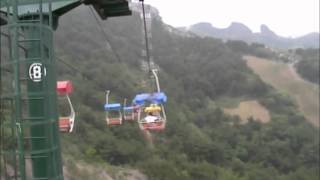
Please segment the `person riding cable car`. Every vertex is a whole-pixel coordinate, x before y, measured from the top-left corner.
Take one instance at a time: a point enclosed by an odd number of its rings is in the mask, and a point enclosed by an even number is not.
[[[115,103],[109,104],[108,99],[109,99],[109,95],[110,91],[107,91],[106,96],[106,103],[104,107],[104,108],[106,112],[106,119],[107,125],[112,126],[116,125],[120,125],[122,124],[122,120],[121,105],[120,103]]]
[[[149,123],[153,123],[160,120],[161,118],[160,114],[161,108],[160,106],[159,108],[159,106],[155,104],[151,104],[150,106],[145,108],[144,111],[144,112],[148,114],[147,115],[143,120],[145,121],[143,122]]]
[[[70,133],[73,131],[74,127],[75,116],[75,112],[69,96],[69,94],[71,94],[73,90],[73,87],[71,81],[58,81],[57,84],[57,92],[58,96],[66,98],[70,109],[70,115],[68,116],[59,117],[59,126],[60,132]]]
[[[144,114],[139,113],[139,117],[138,120],[140,129],[142,130],[161,131],[165,129],[166,123],[166,116],[164,110],[163,105],[167,100],[167,96],[162,92],[158,93],[154,93],[148,94],[147,93],[141,94],[136,95],[135,100],[134,98],[134,103],[144,106],[145,104],[149,104],[150,105],[145,107],[143,112]]]
[[[149,106],[144,109],[145,114],[146,112],[147,114],[141,121],[140,127],[144,130],[148,130],[159,131],[164,130],[165,126],[165,122],[164,118],[160,115],[161,110],[162,110],[160,106],[156,104],[150,104],[150,106]]]

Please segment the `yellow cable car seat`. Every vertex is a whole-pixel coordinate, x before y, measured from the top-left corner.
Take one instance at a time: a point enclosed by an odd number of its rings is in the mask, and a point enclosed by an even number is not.
[[[160,112],[161,111],[161,107],[157,105],[154,104],[150,105],[151,106],[145,108],[144,111],[145,113],[149,113]]]

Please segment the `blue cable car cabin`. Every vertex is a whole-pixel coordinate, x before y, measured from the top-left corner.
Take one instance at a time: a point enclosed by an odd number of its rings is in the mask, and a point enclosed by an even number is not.
[[[144,110],[139,112],[138,120],[140,129],[142,130],[161,131],[165,129],[166,123],[166,116],[163,105],[167,100],[167,96],[162,92],[158,92],[160,93],[150,93],[152,94],[147,93],[139,94],[134,98],[133,102],[141,106],[144,106]]]
[[[124,107],[123,110],[123,117],[125,121],[132,121],[136,120],[134,118],[134,107],[130,106],[128,107]]]
[[[124,100],[123,107],[124,105],[123,110],[123,120],[125,121],[132,122],[137,120],[138,118],[138,114],[140,110],[140,106],[135,104],[132,104],[129,106],[126,105],[127,101],[126,97]]]
[[[138,114],[140,111],[140,106],[136,105],[132,105],[134,106],[128,106],[123,108],[123,117],[125,121],[127,121],[132,122],[137,120],[138,118]]]
[[[111,104],[105,104],[104,108],[106,112],[106,119],[107,125],[112,126],[117,125],[121,125],[122,123],[122,119],[121,108],[122,108],[120,103],[115,103]]]

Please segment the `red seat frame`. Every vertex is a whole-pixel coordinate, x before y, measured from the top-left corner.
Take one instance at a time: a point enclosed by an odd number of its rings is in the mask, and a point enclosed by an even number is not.
[[[135,121],[134,115],[124,115],[124,119],[127,121],[132,122],[130,121]]]
[[[59,120],[59,127],[61,132],[69,132],[71,127],[70,120],[68,117],[60,117]]]
[[[109,126],[117,125],[121,125],[122,123],[121,119],[117,118],[110,118],[106,120],[108,121],[107,122]]]
[[[145,123],[142,124],[144,130],[159,131],[163,131],[165,128],[165,123],[162,121],[159,122]]]

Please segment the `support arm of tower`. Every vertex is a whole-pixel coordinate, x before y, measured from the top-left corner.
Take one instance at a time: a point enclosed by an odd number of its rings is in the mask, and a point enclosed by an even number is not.
[[[39,5],[39,0],[19,0],[18,14],[19,18],[23,19],[27,19],[39,13],[40,7],[44,15],[49,12],[49,8],[50,1],[54,20],[53,19],[54,29],[56,29],[58,25],[58,18],[68,12],[82,4],[87,5],[92,5],[101,18],[104,20],[110,17],[114,17],[131,15],[132,13],[129,8],[129,4],[127,0],[44,0],[41,7]],[[4,0],[0,0],[0,14],[7,15],[8,8],[7,7]],[[6,25],[6,18],[2,15],[0,18],[0,25]]]

